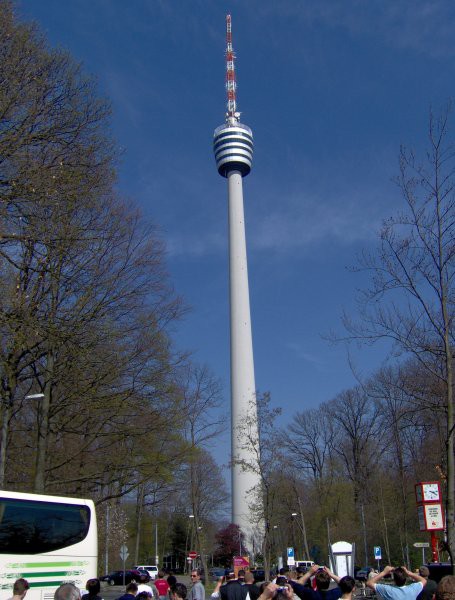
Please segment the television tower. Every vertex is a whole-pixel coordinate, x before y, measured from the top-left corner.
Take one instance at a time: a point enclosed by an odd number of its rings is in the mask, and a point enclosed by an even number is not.
[[[231,434],[232,522],[238,525],[244,534],[251,534],[255,525],[260,527],[257,514],[253,514],[252,506],[262,502],[260,478],[257,471],[259,453],[256,398],[249,295],[244,216],[242,178],[250,173],[253,151],[253,137],[251,129],[241,122],[236,103],[236,82],[234,62],[235,56],[232,44],[231,15],[226,15],[226,75],[227,105],[226,122],[215,129],[213,144],[218,173],[228,180],[229,246],[230,302],[231,408]]]

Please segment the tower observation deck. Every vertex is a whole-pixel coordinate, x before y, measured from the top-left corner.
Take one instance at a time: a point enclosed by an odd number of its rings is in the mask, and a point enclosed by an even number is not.
[[[253,152],[253,135],[251,129],[240,122],[240,115],[236,107],[236,84],[234,66],[234,54],[232,46],[231,17],[226,15],[226,73],[227,105],[226,122],[214,130],[213,148],[218,172],[228,180],[229,243],[230,309],[231,402],[231,438],[232,522],[237,524],[250,541],[262,533],[262,515],[258,508],[263,503],[260,495],[261,485],[257,465],[259,449],[258,426],[249,294],[243,198],[243,178],[251,171]]]
[[[252,163],[253,151],[253,135],[251,129],[238,121],[234,117],[231,122],[229,117],[227,123],[216,128],[214,134],[214,153],[218,171],[221,176],[228,177],[229,171],[239,171],[243,178],[250,172]]]

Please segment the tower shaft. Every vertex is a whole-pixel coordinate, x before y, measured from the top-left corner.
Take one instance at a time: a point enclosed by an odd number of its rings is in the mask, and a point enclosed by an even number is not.
[[[230,295],[230,324],[231,340],[230,344],[231,364],[231,411],[232,419],[231,440],[233,464],[231,473],[232,481],[232,522],[238,524],[245,533],[250,531],[256,519],[251,513],[251,505],[257,503],[255,496],[260,490],[260,482],[254,470],[257,459],[257,451],[254,447],[257,442],[257,420],[256,397],[249,292],[245,229],[242,174],[238,171],[230,171],[228,175],[229,247]]]

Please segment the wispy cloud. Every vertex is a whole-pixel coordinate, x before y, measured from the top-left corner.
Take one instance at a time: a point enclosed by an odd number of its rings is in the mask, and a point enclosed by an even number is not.
[[[348,0],[336,0],[313,2],[298,2],[287,0],[279,3],[279,7],[271,3],[261,3],[255,7],[259,13],[266,17],[277,11],[277,17],[291,17],[301,20],[303,25],[311,27],[316,24],[322,24],[335,29],[345,29],[353,35],[370,36],[380,38],[393,48],[403,48],[425,53],[433,57],[450,56],[455,55],[455,48],[453,44],[453,31],[455,19],[455,4],[449,0],[416,0],[412,2],[405,0],[396,0],[392,3],[381,0]]]
[[[277,255],[297,251],[303,252],[316,250],[325,244],[337,244],[345,246],[369,242],[374,239],[382,218],[378,208],[379,202],[366,193],[356,198],[345,198],[341,196],[334,198],[307,198],[298,196],[280,199],[280,206],[271,210],[265,210],[246,222],[248,250],[258,252],[273,250]],[[200,257],[227,251],[227,226],[220,227],[219,223],[205,223],[205,231],[174,231],[165,236],[168,252],[171,257],[184,256]]]
[[[326,366],[326,361],[321,357],[316,355],[313,349],[310,351],[305,348],[304,345],[298,342],[292,342],[290,341],[285,343],[285,348],[292,352],[300,360],[310,364],[314,367],[321,369]]]
[[[196,258],[213,254],[217,254],[221,252],[226,252],[226,245],[227,243],[226,236],[220,232],[212,231],[208,231],[200,234],[182,233],[173,233],[165,236],[166,248],[168,256],[173,257],[191,257]]]
[[[285,252],[298,248],[302,250],[316,247],[320,244],[330,242],[345,245],[371,240],[380,222],[379,214],[375,214],[374,203],[370,203],[370,207],[364,205],[361,211],[359,202],[338,197],[335,202],[330,198],[294,198],[285,211],[281,207],[259,218],[253,226],[249,237],[252,247],[258,249],[273,249],[277,251]],[[290,211],[290,206],[296,208]]]

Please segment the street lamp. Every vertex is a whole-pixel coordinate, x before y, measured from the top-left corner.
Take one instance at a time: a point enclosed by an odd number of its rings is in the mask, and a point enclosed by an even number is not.
[[[25,396],[25,399],[40,399],[44,398],[44,393],[36,393],[34,394],[30,394]]]
[[[158,545],[158,519],[156,515],[155,524],[155,563],[158,569],[159,569],[159,564]]]
[[[295,555],[295,532],[295,517],[297,517],[297,512],[293,512],[291,513],[292,523],[292,545],[294,549],[294,557]]]
[[[192,565],[192,560],[188,559],[188,552],[192,550],[193,542],[193,530],[192,525],[194,518],[194,514],[189,514],[188,517],[187,533],[186,537],[185,550],[185,573],[188,566],[189,569],[190,563],[190,561]],[[188,551],[188,539],[189,537],[190,548]]]

